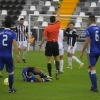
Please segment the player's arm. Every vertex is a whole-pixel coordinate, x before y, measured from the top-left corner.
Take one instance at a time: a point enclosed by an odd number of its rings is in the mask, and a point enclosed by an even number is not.
[[[57,15],[56,18],[56,22],[59,21],[60,21],[60,7],[58,7]]]
[[[72,42],[72,46],[74,46],[76,41],[76,37],[73,37]]]
[[[88,45],[90,41],[90,35],[88,31],[86,33],[86,37],[83,48],[81,52],[80,57],[82,59],[83,54]]]
[[[27,38],[29,41],[29,38],[28,27],[26,27],[26,32]]]
[[[38,49],[39,51],[41,47],[45,40],[46,40],[47,36],[47,28],[44,29],[44,30],[42,39]]]
[[[46,36],[44,36],[43,35],[42,40],[39,46],[40,46],[40,49],[42,45],[46,39]]]
[[[90,37],[86,37],[86,39],[84,43],[83,50],[82,48],[82,52],[83,54],[88,45],[90,41]]]
[[[73,37],[79,37],[79,35],[77,35],[76,31],[73,31],[72,34],[68,34],[68,36]]]

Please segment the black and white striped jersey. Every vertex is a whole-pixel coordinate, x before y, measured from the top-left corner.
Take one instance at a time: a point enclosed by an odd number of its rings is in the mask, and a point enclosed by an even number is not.
[[[75,42],[76,43],[78,35],[77,34],[75,29],[71,30],[68,28],[67,28],[64,33],[64,36],[67,36],[67,44],[71,46],[74,46]]]
[[[28,27],[23,25],[20,25],[16,26],[16,27],[15,31],[17,35],[17,41],[26,41],[27,39],[27,37]]]

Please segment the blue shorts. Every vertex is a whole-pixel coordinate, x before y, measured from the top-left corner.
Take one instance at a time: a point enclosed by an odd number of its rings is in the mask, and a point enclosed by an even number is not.
[[[6,71],[10,73],[11,72],[14,70],[14,66],[13,59],[12,57],[0,57],[0,70],[3,70],[5,64],[6,66]]]
[[[27,76],[27,73],[28,67],[25,67],[22,72],[22,77],[24,81],[29,82],[36,82],[36,77],[33,73],[32,76],[28,77],[30,76]]]
[[[96,64],[100,55],[99,53],[95,54],[91,54],[90,52],[89,57],[89,62],[91,67],[94,66],[96,66]]]

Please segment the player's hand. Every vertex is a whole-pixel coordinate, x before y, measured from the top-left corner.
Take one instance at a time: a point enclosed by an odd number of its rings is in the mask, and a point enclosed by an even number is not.
[[[73,49],[73,46],[71,46],[70,49]]]
[[[80,58],[82,59],[83,55],[82,51],[80,54]]]

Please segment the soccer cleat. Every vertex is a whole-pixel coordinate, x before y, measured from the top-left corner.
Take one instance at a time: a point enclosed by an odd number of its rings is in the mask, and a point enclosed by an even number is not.
[[[56,72],[55,77],[57,81],[59,78],[59,72]]]
[[[63,73],[65,71],[59,71],[59,74]]]
[[[23,62],[26,63],[25,59],[22,59]]]
[[[94,89],[93,85],[90,90],[90,92],[98,92],[98,90],[96,89]]]
[[[92,90],[89,92],[98,92],[98,90]]]
[[[11,93],[15,93],[17,90],[13,88],[12,91],[10,88],[8,92]]]
[[[48,78],[47,77],[46,82],[52,81],[52,79]]]
[[[94,87],[92,85],[90,91],[94,90]]]
[[[84,63],[81,63],[79,69],[81,69],[83,67]]]
[[[50,78],[51,79],[52,79],[51,75]]]
[[[73,68],[69,66],[67,68],[71,69]]]

